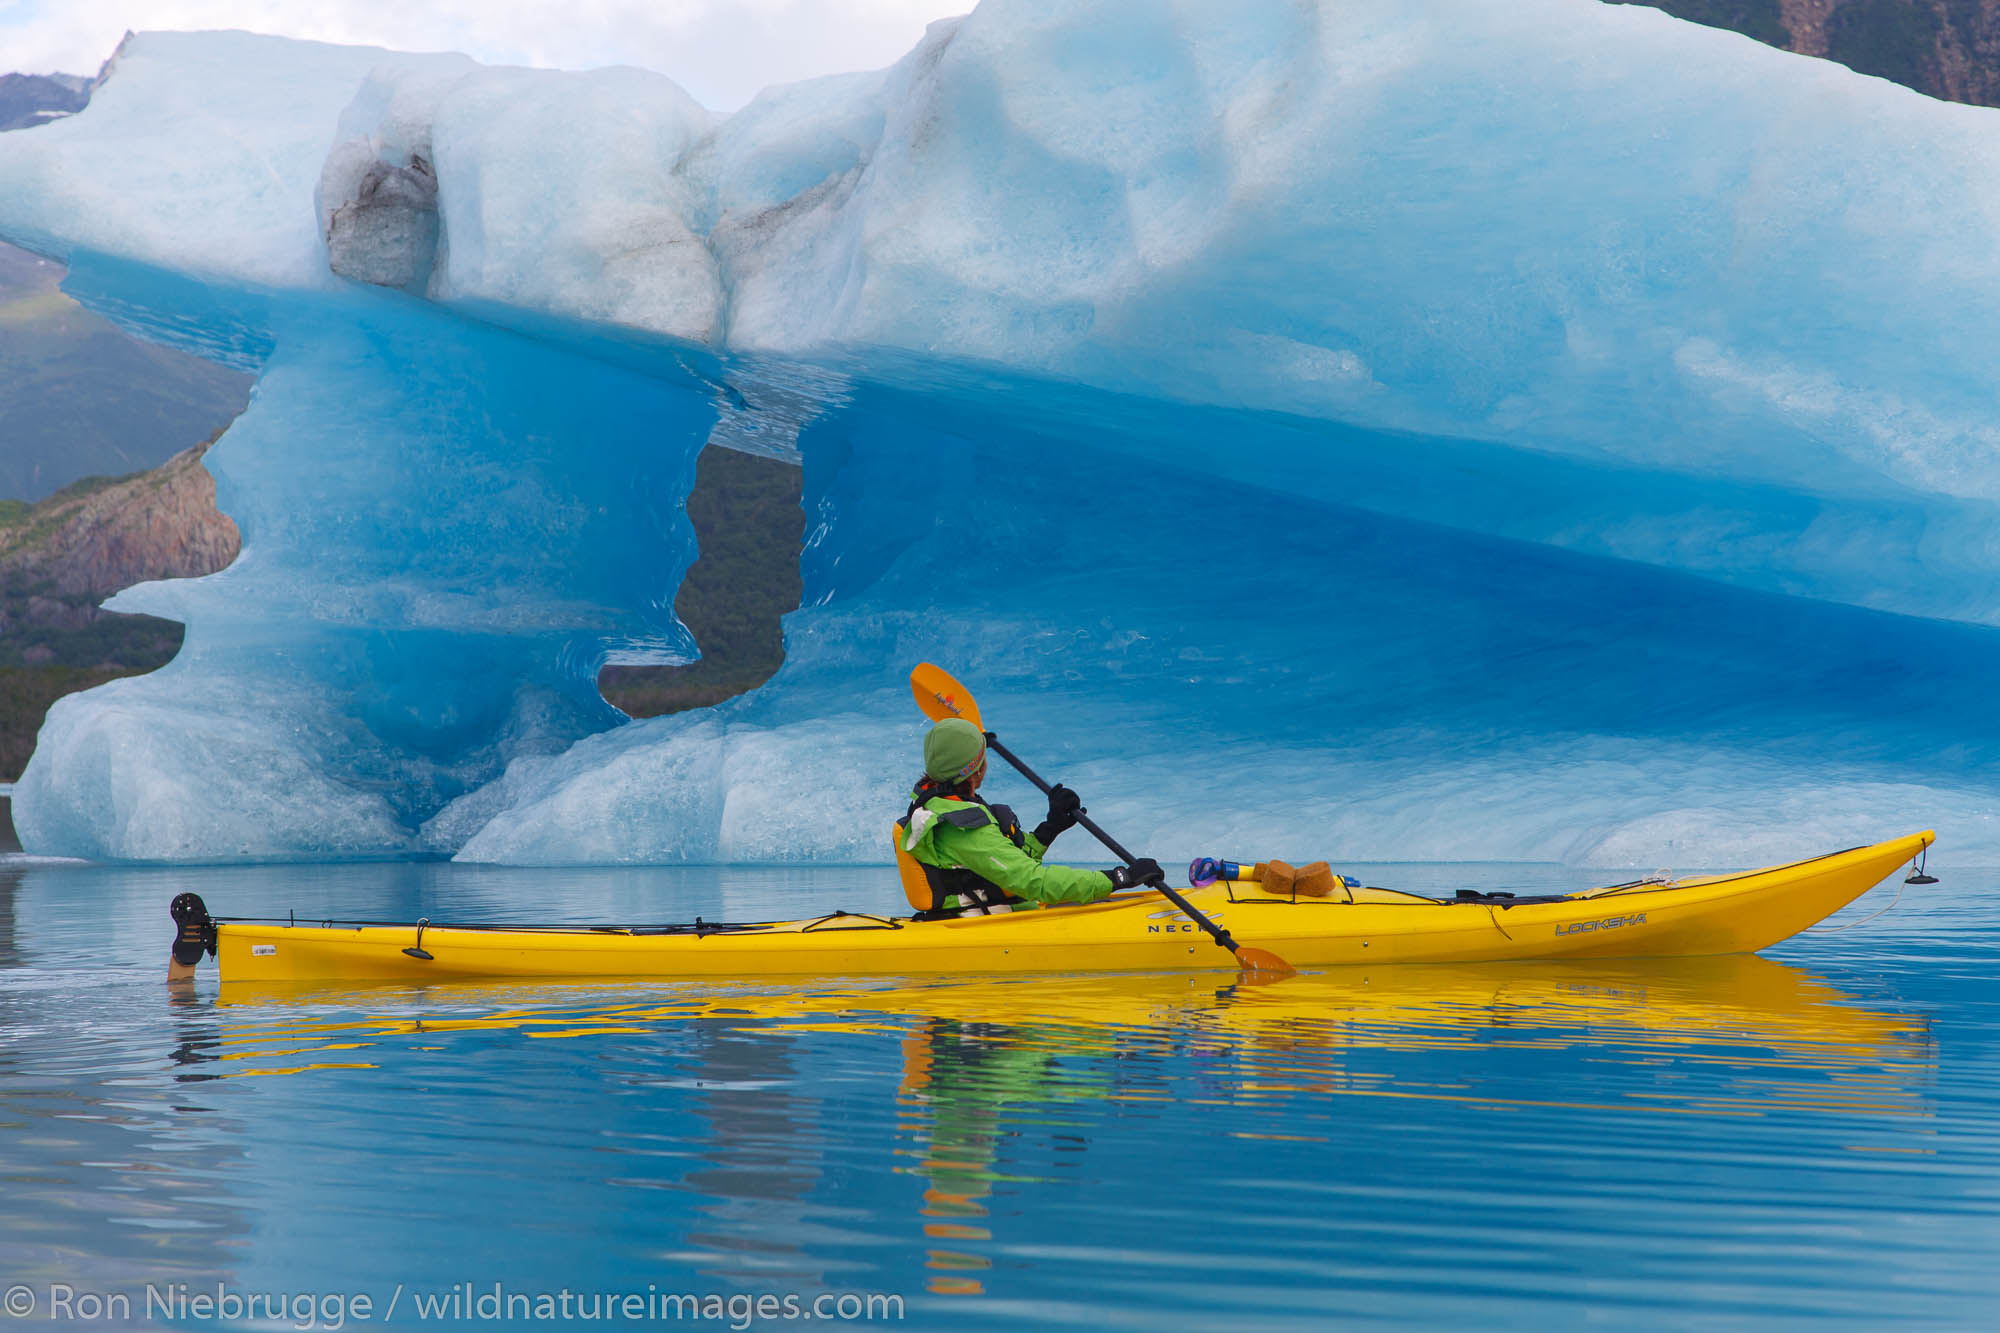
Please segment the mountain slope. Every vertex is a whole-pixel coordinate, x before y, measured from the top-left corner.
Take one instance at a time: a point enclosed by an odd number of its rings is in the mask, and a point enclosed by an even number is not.
[[[82,110],[89,100],[89,81],[76,76],[8,74],[0,74],[0,131],[26,128]]]
[[[2000,0],[1608,0],[1612,3],[1643,3],[1690,21],[1737,31],[1776,47],[1836,61],[1862,73],[1885,78],[1941,99],[1983,106],[2000,106]]]
[[[195,441],[211,437],[239,413],[247,401],[250,377],[188,354],[134,339],[60,293],[61,266],[0,244],[0,442],[0,498],[40,500],[83,476],[127,473],[155,466]]]
[[[215,510],[213,481],[200,461],[208,445],[183,451],[159,469],[129,477],[84,479],[38,505],[0,500],[0,781],[12,777],[25,765],[47,706],[63,695],[120,676],[154,670],[178,652],[183,628],[169,621],[103,612],[97,604],[116,590],[144,580],[205,574],[224,567],[236,554],[239,538],[234,524]]]

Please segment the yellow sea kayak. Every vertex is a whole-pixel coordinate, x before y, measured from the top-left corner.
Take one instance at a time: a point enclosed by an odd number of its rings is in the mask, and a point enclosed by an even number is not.
[[[1156,892],[1133,890],[1095,904],[943,920],[921,920],[836,913],[806,920],[735,925],[501,927],[212,919],[194,894],[176,900],[175,919],[214,948],[224,982],[416,981],[477,978],[714,978],[1232,969],[1237,962]],[[1783,940],[1846,905],[1926,849],[1936,835],[1926,833],[1754,872],[1670,880],[1649,879],[1546,898],[1472,894],[1444,900],[1383,888],[1341,888],[1323,899],[1273,895],[1254,882],[1225,882],[1183,891],[1190,902],[1245,944],[1275,951],[1296,967],[1703,955],[1752,952]]]

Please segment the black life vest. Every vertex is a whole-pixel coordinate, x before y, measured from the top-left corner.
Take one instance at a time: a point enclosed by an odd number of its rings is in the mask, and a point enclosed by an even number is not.
[[[959,828],[974,829],[993,822],[1019,849],[1026,850],[1024,831],[1010,806],[989,803],[974,794],[962,794],[927,779],[918,786],[904,817],[896,822],[894,839],[899,869],[908,899],[920,918],[948,917],[973,912],[984,914],[1008,910],[1023,901],[968,867],[939,868],[916,860],[904,847],[904,838],[919,807],[940,795],[968,803],[966,808],[935,815]],[[956,911],[944,907],[948,898],[957,897],[961,905]]]

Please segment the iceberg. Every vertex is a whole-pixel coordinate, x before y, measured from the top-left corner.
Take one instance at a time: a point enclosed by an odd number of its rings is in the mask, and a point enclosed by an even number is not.
[[[1749,864],[1928,825],[1968,861],[2000,848],[1995,796],[2000,348],[1985,333],[2000,287],[2000,118],[1645,9],[1577,0],[1279,3],[987,0],[887,69],[774,88],[725,118],[647,71],[552,72],[226,33],[135,35],[84,114],[0,139],[0,237],[69,262],[71,293],[129,328],[260,373],[253,405],[207,457],[244,554],[220,575],[127,590],[112,605],[185,621],[187,645],[169,668],[60,702],[14,797],[23,844],[39,853],[135,860],[438,855],[509,864],[883,859],[923,728],[904,683],[912,663],[935,659],[978,688],[989,723],[1135,848],[1156,856],[1553,859],[1616,866]],[[595,694],[603,662],[687,662],[701,651],[671,610],[695,544],[682,507],[701,448],[749,449],[802,467],[809,534],[781,672],[757,692],[711,709],[633,723]]]

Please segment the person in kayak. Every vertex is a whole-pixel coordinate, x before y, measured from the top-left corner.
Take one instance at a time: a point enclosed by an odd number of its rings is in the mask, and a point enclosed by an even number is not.
[[[986,741],[979,727],[959,717],[936,722],[924,742],[924,774],[912,792],[909,809],[895,827],[897,855],[909,899],[921,913],[941,915],[1006,911],[1017,905],[1085,904],[1098,901],[1118,890],[1165,879],[1158,864],[1148,857],[1106,872],[1044,864],[1043,859],[1054,839],[1077,822],[1083,810],[1077,794],[1060,784],[1050,790],[1048,817],[1031,832],[1023,831],[1011,808],[986,802],[976,794],[987,772]]]

